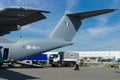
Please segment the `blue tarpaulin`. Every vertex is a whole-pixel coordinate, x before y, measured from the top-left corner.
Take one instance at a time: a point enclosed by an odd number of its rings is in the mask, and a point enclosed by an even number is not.
[[[38,60],[43,61],[47,61],[47,54],[40,54],[27,58],[24,59],[26,60]]]

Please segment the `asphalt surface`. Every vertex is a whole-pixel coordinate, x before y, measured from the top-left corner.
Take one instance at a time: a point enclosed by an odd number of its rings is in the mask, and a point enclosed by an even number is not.
[[[80,71],[74,71],[74,68],[8,68],[10,69],[4,68],[0,69],[0,80],[120,80],[120,69],[106,68],[95,68],[97,67],[92,68],[88,67],[89,68],[80,68]]]

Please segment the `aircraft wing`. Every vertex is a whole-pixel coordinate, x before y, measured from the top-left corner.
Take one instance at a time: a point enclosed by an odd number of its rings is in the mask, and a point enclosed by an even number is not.
[[[22,28],[21,27],[21,26],[34,22],[38,21],[39,20],[45,19],[46,17],[41,13],[50,13],[47,11],[39,10],[26,8],[20,7],[18,8],[6,8],[2,10],[0,10],[0,36],[2,36],[11,32],[12,31],[16,31]]]

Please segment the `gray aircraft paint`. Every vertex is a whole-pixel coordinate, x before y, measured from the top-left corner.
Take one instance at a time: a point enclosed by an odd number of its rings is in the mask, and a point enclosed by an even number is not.
[[[17,40],[8,40],[3,38],[1,39],[0,40],[1,53],[3,56],[4,48],[8,48],[9,49],[8,60],[14,59],[15,60],[26,58],[26,57],[36,55],[34,54],[39,54],[45,52],[55,49],[69,45],[70,45],[74,44],[70,42],[73,38],[75,34],[79,28],[81,24],[81,20],[85,18],[94,16],[114,11],[116,9],[109,9],[100,11],[96,12],[98,11],[87,12],[80,14],[82,13],[70,14],[65,14],[58,24],[55,29],[49,37],[50,38],[42,39],[23,39],[21,38],[16,41]]]
[[[22,59],[26,57],[34,55],[39,53],[39,54],[53,49],[58,48],[69,45],[73,44],[70,42],[65,41],[58,39],[52,38],[48,38],[46,39],[29,39],[31,40],[27,39],[22,39],[18,41],[15,43],[11,43],[7,44],[3,43],[2,45],[6,48],[9,48],[9,59]],[[3,54],[3,49],[1,51]]]
[[[81,24],[81,20],[79,19],[75,19],[77,18],[67,16],[67,12],[62,18],[55,29],[54,30],[50,36],[50,38],[58,38],[63,39],[67,41],[71,41],[73,38],[75,34],[79,28]]]

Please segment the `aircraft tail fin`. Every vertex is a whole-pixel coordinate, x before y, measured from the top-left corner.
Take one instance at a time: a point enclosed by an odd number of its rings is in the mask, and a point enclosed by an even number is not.
[[[58,38],[63,39],[67,41],[71,41],[73,38],[75,34],[78,30],[79,29],[81,24],[82,24],[82,21],[83,19],[95,16],[107,13],[112,12],[117,9],[105,9],[103,10],[91,11],[87,12],[77,13],[66,13],[62,18],[54,30],[50,36],[50,38]]]

